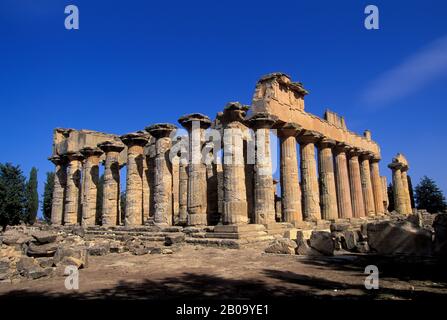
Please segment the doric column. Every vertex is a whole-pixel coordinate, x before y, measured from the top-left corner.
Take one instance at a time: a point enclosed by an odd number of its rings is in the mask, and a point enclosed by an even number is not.
[[[144,148],[148,141],[148,137],[140,133],[130,133],[120,137],[122,141],[127,147],[127,164],[126,187],[125,221],[124,222],[126,226],[142,225],[144,223],[143,206],[143,189],[144,167],[145,158],[144,153]]]
[[[277,120],[269,114],[257,113],[248,120],[249,125],[255,130],[255,144],[256,154],[254,172],[254,223],[259,224],[266,224],[275,223],[275,202],[274,193],[272,193],[273,186],[272,171],[272,165],[270,147],[270,129]]]
[[[373,191],[374,196],[375,210],[377,215],[381,215],[384,214],[384,207],[383,198],[387,194],[383,194],[380,175],[379,168],[379,164],[380,158],[377,156],[373,156],[373,157],[370,161],[371,176],[371,180]]]
[[[107,141],[97,145],[104,152],[106,157],[105,160],[103,193],[102,216],[102,226],[113,226],[121,224],[120,223],[120,162],[119,164],[120,152],[126,147],[115,141]]]
[[[407,209],[405,201],[405,196],[404,185],[403,185],[401,169],[402,169],[402,164],[398,163],[392,163],[387,166],[392,170],[393,192],[395,210],[401,214],[408,214]]]
[[[248,210],[246,194],[245,177],[245,169],[243,149],[243,130],[247,129],[242,123],[249,107],[244,106],[239,103],[229,103],[225,108],[223,113],[219,115],[220,120],[224,126],[224,135],[223,142],[224,146],[223,155],[223,186],[224,190],[223,209],[223,224],[248,224]]]
[[[360,156],[360,165],[361,177],[362,189],[365,206],[365,212],[367,216],[375,215],[375,209],[373,189],[371,179],[370,160],[372,156],[370,152],[362,152]]]
[[[322,219],[329,220],[338,218],[338,212],[336,188],[335,184],[334,161],[332,149],[337,143],[333,140],[325,138],[319,142],[319,167],[320,189],[321,209]]]
[[[353,216],[357,218],[365,216],[365,206],[363,196],[361,180],[359,160],[359,152],[357,148],[352,148],[349,152],[349,170],[350,186],[352,206]]]
[[[407,171],[408,173],[408,166],[406,165],[404,165],[401,170],[402,183],[403,187],[404,195],[404,199],[406,211],[408,214],[412,213],[411,201],[409,189],[408,178]]]
[[[65,191],[67,179],[67,169],[66,158],[56,155],[49,158],[50,161],[55,165],[54,180],[54,186],[52,198],[51,221],[52,225],[61,225],[63,221],[64,213],[64,207]]]
[[[282,209],[281,207],[283,221],[291,223],[299,222],[303,220],[301,202],[301,190],[299,182],[297,150],[297,142],[296,137],[302,129],[299,125],[293,123],[289,123],[281,127],[278,132],[280,143],[280,179],[281,187]]]
[[[67,174],[66,193],[65,198],[64,221],[64,225],[72,225],[80,223],[81,211],[81,178],[82,162],[83,158],[82,154],[73,152],[71,153],[67,153],[66,156],[68,160]]]
[[[98,192],[99,174],[99,164],[100,158],[103,153],[99,148],[86,147],[80,150],[85,159],[83,167],[82,205],[82,215],[81,224],[84,226],[93,226],[97,222],[98,214],[97,196]]]
[[[188,185],[188,220],[187,224],[192,226],[199,225],[207,225],[207,178],[206,165],[204,159],[202,159],[202,149],[205,138],[205,130],[212,124],[208,116],[198,113],[193,113],[181,117],[178,121],[184,128],[188,130],[189,142],[189,155],[188,172],[189,176]]]
[[[334,149],[335,161],[335,172],[338,208],[339,218],[352,218],[352,208],[350,192],[350,187],[348,171],[346,152],[349,148],[349,147],[342,143],[338,143]]]
[[[303,196],[303,208],[304,210],[303,215],[305,220],[310,221],[321,220],[321,213],[319,195],[318,176],[315,155],[315,143],[321,138],[321,134],[311,131],[306,130],[306,131],[298,136],[298,140],[300,144],[301,164],[301,184]]]
[[[175,125],[166,123],[159,123],[146,128],[147,131],[156,139],[155,150],[155,161],[154,194],[154,222],[158,224],[167,225],[172,225],[173,221],[172,202],[172,184],[171,165],[169,157],[169,152],[172,145],[171,135],[177,128]]]
[[[187,219],[188,213],[187,209],[188,197],[188,174],[187,170],[188,166],[187,163],[187,159],[183,159],[181,158],[179,162],[179,224],[183,225],[187,225]]]

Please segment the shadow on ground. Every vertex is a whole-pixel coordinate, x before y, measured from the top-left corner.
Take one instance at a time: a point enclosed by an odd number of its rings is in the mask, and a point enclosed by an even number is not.
[[[364,300],[387,299],[447,299],[447,290],[439,290],[439,286],[445,289],[447,283],[446,266],[442,264],[393,262],[383,259],[365,257],[353,259],[332,258],[328,259],[321,258],[303,259],[302,263],[314,265],[320,269],[336,270],[359,273],[359,277],[364,277],[363,271],[366,264],[377,264],[381,273],[381,279],[406,281],[410,279],[438,282],[438,290],[431,290],[430,285],[424,286],[424,290],[410,290],[408,286],[394,286],[381,288],[377,290],[365,290],[362,280],[354,284],[345,283],[342,276],[339,281],[287,271],[264,269],[259,279],[230,279],[212,275],[191,273],[185,273],[177,277],[168,277],[158,280],[145,279],[139,282],[119,281],[115,287],[82,293],[64,293],[38,292],[30,290],[16,290],[0,295],[0,299],[5,298],[17,299],[21,298],[38,300],[43,299],[51,299],[110,300],[146,299],[153,300],[187,299],[191,300],[202,299],[210,300],[235,299],[303,299],[316,300],[327,299],[331,300],[346,299]]]

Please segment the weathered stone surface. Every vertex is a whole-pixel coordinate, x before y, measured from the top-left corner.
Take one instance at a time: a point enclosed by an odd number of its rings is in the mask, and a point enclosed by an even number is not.
[[[333,232],[342,232],[348,230],[350,226],[350,224],[346,223],[331,223],[330,227],[330,231]]]
[[[86,248],[81,246],[77,247],[75,247],[63,245],[64,246],[59,246],[53,258],[54,260],[54,264],[57,265],[61,264],[61,262],[64,258],[65,257],[72,257],[78,259],[82,261],[84,267],[88,267],[88,253]]]
[[[37,242],[41,244],[45,244],[55,242],[57,238],[57,234],[48,232],[36,232],[32,234],[32,237],[37,240]]]
[[[26,277],[30,279],[37,279],[42,277],[49,276],[52,272],[52,268],[42,268],[39,264],[34,258],[28,257],[22,257],[17,263],[16,268],[20,275]]]
[[[348,230],[344,230],[346,231],[343,231],[344,241],[344,249],[348,250],[349,251],[354,250],[357,246],[359,240],[359,236],[357,231]]]
[[[52,267],[54,263],[54,259],[50,257],[38,257],[40,258],[36,258],[36,259],[41,267],[44,268]]]
[[[103,244],[99,244],[88,248],[87,250],[89,255],[94,256],[98,256],[107,255],[110,251],[110,246]]]
[[[54,243],[48,243],[40,245],[31,242],[28,247],[26,252],[28,256],[33,257],[50,257],[54,255],[58,247],[58,244]]]
[[[356,244],[356,251],[360,253],[368,253],[370,250],[369,246],[367,241],[361,241]]]
[[[310,238],[310,247],[311,247],[319,252],[324,255],[333,255],[335,248],[335,243],[330,232],[322,231],[313,231]]]
[[[288,239],[281,238],[273,241],[265,250],[266,253],[285,254],[295,254],[295,249],[297,248],[297,244],[295,241]]]
[[[386,222],[370,223],[367,226],[368,243],[372,251],[384,255],[403,254],[419,256],[428,256],[431,254],[432,238],[431,233],[425,229],[415,228],[410,222],[398,222],[384,221]]]
[[[176,244],[183,243],[185,240],[185,234],[183,233],[174,233],[166,236],[165,241],[165,245],[170,246]]]
[[[72,234],[75,235],[79,236],[80,237],[84,237],[85,235],[85,231],[83,227],[81,226],[74,226],[71,231]]]

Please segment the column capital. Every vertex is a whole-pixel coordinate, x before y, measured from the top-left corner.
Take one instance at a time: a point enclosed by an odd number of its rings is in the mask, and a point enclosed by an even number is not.
[[[275,116],[268,113],[256,113],[246,120],[247,124],[252,128],[257,129],[268,129],[272,127],[274,125],[278,118]]]
[[[148,143],[149,139],[148,135],[146,135],[140,132],[132,132],[134,133],[129,133],[121,136],[120,138],[123,143],[127,146],[139,146],[143,147]]]
[[[48,158],[48,160],[52,162],[55,165],[60,165],[65,164],[66,160],[66,157],[58,155],[54,155]]]
[[[349,152],[349,151],[352,147],[349,145],[345,143],[341,142],[336,142],[336,144],[334,150],[337,153],[346,152],[344,153]]]
[[[347,151],[348,151],[348,155],[351,157],[356,157],[360,156],[361,152],[362,151],[358,148],[354,147],[350,147]]]
[[[106,142],[99,143],[98,146],[100,149],[106,153],[111,152],[120,152],[125,148],[124,145],[121,144],[115,141],[104,141]]]
[[[303,130],[299,136],[297,138],[300,143],[308,144],[309,143],[315,143],[319,141],[322,137],[322,134],[318,132],[311,130]]]
[[[68,152],[63,155],[70,161],[77,160],[81,161],[85,158],[84,157],[80,152]]]
[[[247,112],[250,108],[250,107],[246,105],[242,105],[241,103],[237,102],[228,102],[224,108],[223,112],[218,114],[218,116],[219,120],[226,124],[234,121],[243,122]]]
[[[279,137],[280,136],[284,137],[293,136],[297,137],[302,130],[302,127],[296,123],[292,122],[280,123],[276,122],[275,126],[278,130]]]
[[[81,149],[80,152],[85,158],[92,156],[98,156],[98,157],[102,155],[103,153],[103,151],[99,148],[89,147],[85,147]]]
[[[192,114],[188,114],[184,115],[178,119],[179,124],[185,128],[189,130],[191,130],[193,126],[194,123],[198,123],[201,129],[206,129],[210,127],[212,123],[209,117],[203,114],[199,113],[190,113]]]
[[[361,149],[360,152],[360,156],[362,160],[370,160],[374,158],[374,154],[372,152],[365,150]]]
[[[335,147],[336,143],[336,141],[335,140],[324,137],[318,142],[319,147],[322,148],[327,148],[327,147],[331,148]]]
[[[399,170],[403,168],[403,165],[400,163],[393,162],[389,164],[388,163],[388,168],[389,168],[394,171],[395,170]]]
[[[148,132],[153,136],[158,139],[160,138],[169,137],[173,131],[177,130],[177,126],[174,125],[169,123],[159,123],[147,127],[144,129]]]

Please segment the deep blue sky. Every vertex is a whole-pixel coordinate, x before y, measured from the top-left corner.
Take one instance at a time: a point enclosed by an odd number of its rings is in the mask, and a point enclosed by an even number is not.
[[[19,163],[27,175],[32,166],[38,166],[41,192],[46,171],[54,170],[52,164],[45,159],[51,154],[52,130],[56,127],[84,128],[120,134],[141,129],[155,122],[176,122],[180,115],[190,112],[201,112],[213,117],[229,101],[238,100],[249,105],[258,77],[277,70],[290,74],[294,80],[303,82],[310,93],[306,98],[306,111],[321,116],[327,107],[345,116],[348,128],[359,133],[368,128],[382,149],[381,173],[391,177],[386,166],[397,152],[404,152],[410,163],[410,173],[416,184],[423,174],[434,178],[443,190],[447,192],[447,171],[443,162],[447,157],[445,146],[447,69],[447,1],[440,1],[240,1],[113,1],[0,0],[0,104],[2,121],[0,127],[0,162]],[[80,12],[80,30],[70,31],[64,29],[64,7],[69,4],[78,5]],[[369,31],[364,28],[364,9],[367,4],[376,4],[380,11],[380,30]]]

